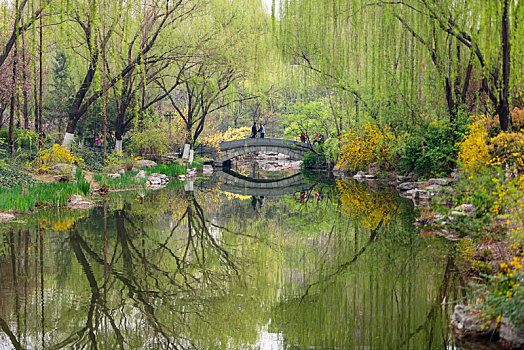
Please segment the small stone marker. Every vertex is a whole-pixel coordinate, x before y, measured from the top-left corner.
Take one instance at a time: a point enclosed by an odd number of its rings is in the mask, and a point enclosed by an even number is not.
[[[184,185],[184,190],[187,192],[193,192],[194,190],[194,181],[187,181]]]
[[[182,158],[183,159],[188,159],[190,154],[190,146],[189,144],[185,144],[184,147]]]
[[[194,152],[195,151],[191,150],[190,149],[189,154],[188,164],[192,164],[194,159]]]

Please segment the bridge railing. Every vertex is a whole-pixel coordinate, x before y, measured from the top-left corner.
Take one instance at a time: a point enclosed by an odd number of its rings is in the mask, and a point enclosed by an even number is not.
[[[274,147],[293,148],[297,148],[305,151],[311,149],[311,146],[308,144],[303,142],[286,139],[276,138],[250,138],[246,139],[243,139],[225,142],[221,143],[219,146],[221,151],[228,151],[226,150],[242,147],[270,146]]]

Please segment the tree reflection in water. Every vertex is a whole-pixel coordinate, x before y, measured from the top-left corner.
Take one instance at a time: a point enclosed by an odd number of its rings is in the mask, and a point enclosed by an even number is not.
[[[156,216],[142,211],[127,202],[120,208],[107,212],[107,206],[96,209],[88,219],[81,219],[70,225],[58,240],[62,249],[70,250],[82,272],[64,283],[74,283],[72,294],[56,296],[44,286],[30,286],[45,293],[41,297],[25,293],[23,297],[31,309],[39,304],[30,302],[35,296],[47,308],[39,310],[42,336],[38,341],[36,334],[19,322],[14,325],[15,335],[4,319],[0,319],[0,326],[16,349],[23,346],[54,349],[67,348],[149,347],[172,348],[199,348],[198,344],[187,336],[190,318],[197,317],[207,322],[206,307],[225,292],[225,283],[237,275],[235,257],[218,239],[194,195],[190,192],[175,199],[186,208],[168,232],[161,226],[155,227]],[[33,312],[20,309],[19,296],[21,291],[17,283],[20,271],[16,271],[17,266],[29,266],[22,261],[30,256],[30,251],[14,242],[15,238],[35,240],[28,232],[11,230],[5,243],[10,249],[8,255],[11,259],[16,315],[27,317]],[[44,282],[44,274],[49,271],[38,270],[49,264],[34,260],[27,274],[35,274]],[[65,329],[56,329],[68,323]]]
[[[264,339],[271,339],[276,348],[352,348],[357,347],[392,348],[447,347],[451,343],[446,325],[451,306],[441,306],[442,300],[460,298],[452,257],[447,254],[445,244],[427,240],[414,230],[412,204],[398,198],[393,191],[350,182],[312,185],[311,190],[278,198],[267,197],[264,206],[253,212],[249,196],[225,194],[213,188],[194,193],[173,189],[115,199],[89,212],[40,212],[25,224],[11,228],[0,234],[0,347],[60,349],[67,348],[243,349],[260,347]]]

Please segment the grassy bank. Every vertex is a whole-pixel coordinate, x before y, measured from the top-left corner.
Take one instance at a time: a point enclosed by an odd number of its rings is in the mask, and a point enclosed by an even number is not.
[[[85,188],[78,183],[37,183],[24,186],[20,185],[10,188],[0,187],[0,210],[5,211],[24,213],[32,210],[38,207],[57,207],[66,205],[69,198],[73,195],[77,194],[84,195]]]

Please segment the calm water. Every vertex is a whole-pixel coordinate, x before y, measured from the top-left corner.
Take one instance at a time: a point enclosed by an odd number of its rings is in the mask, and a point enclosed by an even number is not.
[[[0,226],[0,349],[11,349],[16,344],[33,349],[85,348],[114,349],[437,349],[454,348],[453,339],[447,326],[452,306],[441,302],[460,297],[459,279],[446,242],[421,236],[412,225],[414,213],[410,202],[400,199],[393,190],[347,180],[338,182],[299,175],[275,186],[270,183],[246,183],[225,178],[194,185],[194,192],[175,187],[147,193],[116,193],[91,211],[41,211],[17,224]]]

